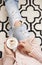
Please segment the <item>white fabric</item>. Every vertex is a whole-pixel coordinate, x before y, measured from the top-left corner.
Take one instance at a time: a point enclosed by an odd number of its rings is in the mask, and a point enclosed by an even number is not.
[[[22,55],[22,54],[17,51],[16,55],[16,59],[18,63],[17,64],[18,65],[42,65],[42,63],[41,63],[35,59],[31,57]],[[13,65],[16,65],[16,62],[15,64]]]

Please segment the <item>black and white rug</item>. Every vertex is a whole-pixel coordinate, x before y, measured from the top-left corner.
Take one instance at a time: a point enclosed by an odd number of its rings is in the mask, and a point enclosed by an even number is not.
[[[27,29],[30,31],[28,32],[32,32],[35,36],[36,42],[34,42],[40,44],[40,45],[42,49],[42,0],[19,0],[19,9],[23,19],[24,23],[25,25],[26,23]],[[6,37],[8,37],[9,25],[9,18],[7,12],[5,8],[5,2],[2,0],[0,0],[0,46],[2,49],[2,45]]]

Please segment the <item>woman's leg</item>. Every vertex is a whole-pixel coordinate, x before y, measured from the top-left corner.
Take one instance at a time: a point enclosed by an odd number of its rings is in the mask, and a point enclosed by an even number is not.
[[[18,21],[22,20],[21,15],[18,8],[18,0],[5,0],[5,5],[9,16],[10,22],[10,24],[13,28],[15,23],[16,22],[20,22]]]
[[[10,20],[10,24],[13,29],[14,36],[19,40],[23,40],[27,38],[30,34],[29,34],[27,29],[26,31],[26,27],[23,23],[22,25],[20,21],[22,21],[22,19],[21,15],[17,6],[18,6],[18,0],[7,0],[5,3],[6,7]],[[15,24],[15,28],[14,26]],[[9,32],[9,34],[10,34],[10,33]]]

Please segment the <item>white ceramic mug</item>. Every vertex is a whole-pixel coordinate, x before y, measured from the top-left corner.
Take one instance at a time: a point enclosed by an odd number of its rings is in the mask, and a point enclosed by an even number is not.
[[[18,40],[17,39],[13,37],[9,37],[6,43],[8,48],[13,49],[11,50],[16,51],[18,44]]]

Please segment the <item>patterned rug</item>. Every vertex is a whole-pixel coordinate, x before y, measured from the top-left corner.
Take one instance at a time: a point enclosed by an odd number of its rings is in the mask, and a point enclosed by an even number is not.
[[[19,0],[19,9],[23,19],[24,23],[27,27],[27,30],[28,28],[29,32],[32,32],[35,36],[35,41],[36,39],[35,43],[38,43],[41,47],[42,50],[42,0]],[[7,12],[5,8],[5,2],[2,0],[0,0],[0,50],[3,50],[3,44],[6,38],[7,36],[8,38],[8,33],[9,29],[10,25],[9,27],[9,18]]]

